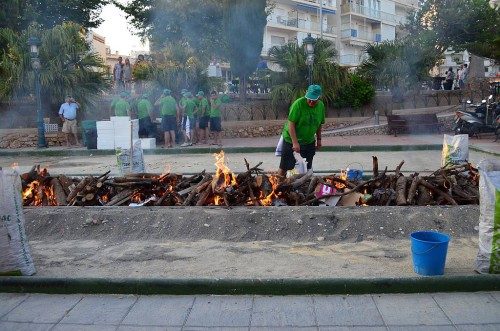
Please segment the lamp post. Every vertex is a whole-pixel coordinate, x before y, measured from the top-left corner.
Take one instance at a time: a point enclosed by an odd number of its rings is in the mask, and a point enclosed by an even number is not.
[[[316,42],[316,41],[313,37],[312,38],[310,32],[305,39],[304,37],[303,44],[304,42],[305,46],[307,58],[306,62],[308,66],[309,81],[309,85],[312,85],[312,68],[314,61],[314,46]]]
[[[34,71],[35,85],[35,91],[36,103],[37,115],[38,137],[38,147],[43,148],[47,147],[46,143],[44,125],[42,110],[41,106],[40,87],[39,68],[40,70],[39,47],[42,43],[37,37],[33,36],[29,38],[27,43],[30,47],[31,59],[32,67]]]

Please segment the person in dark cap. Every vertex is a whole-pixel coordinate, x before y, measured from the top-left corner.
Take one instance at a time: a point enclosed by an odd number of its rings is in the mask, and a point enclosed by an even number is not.
[[[131,116],[131,108],[130,104],[127,100],[127,98],[128,94],[125,92],[121,92],[120,94],[120,98],[115,104],[114,108],[115,114],[113,115],[118,116]]]
[[[205,97],[203,91],[199,91],[196,95],[199,101],[198,105],[199,125],[200,136],[199,137],[201,144],[207,144],[209,136],[209,125],[208,125],[210,118],[210,106],[208,101]]]
[[[180,111],[176,101],[171,95],[171,89],[164,89],[162,94],[159,99],[155,102],[155,106],[160,106],[160,113],[162,117],[162,130],[164,133],[164,147],[169,148],[176,148],[176,136],[177,124],[180,120]]]
[[[298,99],[291,106],[287,122],[284,127],[283,132],[283,143],[279,168],[278,175],[285,177],[288,170],[292,170],[295,166],[295,161],[294,152],[299,154],[306,159],[308,172],[312,168],[312,164],[315,151],[321,149],[321,134],[322,130],[321,125],[325,123],[325,108],[324,104],[320,99],[322,92],[322,88],[318,85],[310,85],[305,96]]]

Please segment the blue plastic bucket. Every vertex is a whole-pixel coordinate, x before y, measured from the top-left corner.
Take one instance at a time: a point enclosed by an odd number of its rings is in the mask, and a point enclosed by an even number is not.
[[[426,276],[443,275],[446,259],[448,244],[450,240],[450,236],[449,235],[437,232],[424,231],[412,232],[410,236],[411,240],[411,245],[414,269],[415,273]]]
[[[363,168],[361,164],[357,162],[352,162],[354,163],[350,163],[346,168],[350,170],[347,171],[347,180],[355,180],[362,179],[363,173]],[[358,164],[360,167],[360,169],[350,169],[350,166],[353,164]]]

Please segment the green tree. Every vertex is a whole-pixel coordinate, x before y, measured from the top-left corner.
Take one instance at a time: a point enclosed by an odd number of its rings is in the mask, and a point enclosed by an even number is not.
[[[240,77],[240,101],[246,103],[246,90],[247,78],[256,70],[263,44],[264,29],[267,23],[266,0],[254,0],[252,1],[240,0],[227,1],[224,11],[224,28],[226,37],[228,41],[228,55],[231,65],[231,69],[233,73]]]
[[[272,77],[273,85],[271,89],[272,103],[275,108],[279,103],[283,103],[288,106],[295,100],[304,95],[308,87],[308,67],[306,63],[306,54],[304,45],[300,46],[293,44],[288,44],[283,46],[271,48],[269,52],[270,61],[276,63],[281,68],[282,72],[273,72]],[[337,52],[334,47],[331,41],[318,39],[315,45],[314,52],[314,59],[312,75],[313,83],[320,85],[323,89],[323,100],[328,104],[332,104],[336,94],[342,86],[349,84],[349,80],[347,70],[336,63]]]
[[[103,19],[99,17],[103,6],[110,2],[107,0],[87,0],[83,1],[79,0],[4,0],[0,9],[0,28],[9,28],[15,31],[20,31],[26,29],[35,22],[37,27],[43,29],[49,29],[65,22],[75,22],[82,25],[86,28],[93,28],[99,26]]]
[[[441,52],[430,46],[426,43],[421,42],[421,38],[413,38],[406,38],[367,45],[364,50],[368,56],[358,68],[358,73],[362,76],[368,78],[376,88],[390,89],[394,97],[400,98],[406,90],[419,88],[422,82],[429,79],[429,71],[437,62],[440,57]]]
[[[225,39],[222,32],[222,25],[224,1],[214,0],[134,0],[123,6],[115,1],[113,2],[125,12],[131,24],[142,38],[150,40],[152,49],[158,51],[172,43],[188,43],[190,47],[196,50],[199,58],[208,62],[212,56],[221,56],[225,49]]]
[[[334,106],[339,108],[346,107],[351,107],[355,109],[358,109],[367,104],[372,100],[375,95],[375,90],[368,79],[361,77],[356,74],[349,74],[349,83],[342,86],[339,91],[334,100]]]
[[[34,89],[33,84],[34,80],[27,40],[30,36],[37,35],[41,39],[40,54],[41,69],[40,76],[42,103],[45,109],[57,109],[66,94],[71,93],[82,105],[84,110],[98,105],[96,97],[110,86],[110,82],[106,80],[105,65],[101,57],[94,53],[90,53],[80,25],[72,23],[68,23],[48,30],[39,31],[31,28],[20,32],[16,32],[9,29],[0,29],[0,43],[8,46],[0,50],[0,100],[24,99],[29,98]]]
[[[419,9],[409,14],[408,17],[409,22],[405,28],[414,36],[424,33],[428,36],[428,40],[432,45],[437,47],[442,51],[451,48],[456,51],[467,50],[472,53],[479,56],[500,60],[500,8],[496,5],[494,6],[490,5],[490,1],[482,0],[426,0]]]

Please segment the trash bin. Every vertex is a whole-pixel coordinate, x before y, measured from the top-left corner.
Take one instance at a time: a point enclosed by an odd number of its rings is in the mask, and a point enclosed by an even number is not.
[[[94,120],[86,120],[81,122],[82,134],[82,144],[88,147],[87,132],[87,130],[94,131],[95,131],[96,140],[97,141],[97,134],[96,121]],[[95,147],[97,144],[97,142],[95,144]],[[96,147],[93,148],[94,149],[96,149]],[[90,149],[91,149],[91,148],[87,148]]]
[[[87,149],[97,149],[97,131],[96,129],[88,128],[86,129],[85,130],[84,135],[86,139],[86,143]]]

